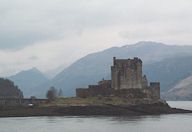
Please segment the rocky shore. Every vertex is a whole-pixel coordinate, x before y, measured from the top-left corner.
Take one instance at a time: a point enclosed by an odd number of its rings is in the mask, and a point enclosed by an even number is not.
[[[169,105],[162,103],[158,102],[160,103],[137,105],[128,105],[130,106],[122,105],[113,105],[109,104],[101,105],[96,105],[76,106],[57,106],[37,107],[39,106],[33,107],[26,107],[22,106],[18,107],[1,107],[0,110],[0,117],[22,117],[41,116],[94,116],[98,115],[107,116],[128,116],[147,115],[153,115],[168,114],[187,113],[192,113],[192,111],[188,110],[178,109],[169,107]]]

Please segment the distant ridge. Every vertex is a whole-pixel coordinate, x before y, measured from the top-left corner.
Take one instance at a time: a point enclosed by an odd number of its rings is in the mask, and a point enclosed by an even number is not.
[[[40,72],[37,68],[33,68],[28,70],[22,71],[20,72],[15,75],[9,77],[7,77],[15,83],[15,85],[19,86],[19,87],[23,92],[25,97],[35,96],[33,95],[35,95],[37,91],[33,88],[35,88],[40,85],[44,83],[49,81],[45,76],[44,74]]]
[[[120,47],[112,47],[108,49],[98,52],[86,55],[86,56],[81,58],[65,69],[57,75],[51,80],[45,81],[46,79],[36,87],[33,87],[33,93],[38,97],[45,97],[45,94],[49,87],[54,86],[58,89],[62,89],[64,96],[74,96],[76,88],[86,87],[90,84],[95,84],[103,78],[110,79],[110,67],[112,64],[112,59],[115,55],[116,58],[129,58],[138,57],[143,60],[143,69],[144,73],[148,75],[149,81],[161,81],[161,88],[163,95],[172,88],[181,80],[189,76],[192,72],[192,46],[188,46],[168,45],[161,43],[154,42],[148,41],[143,41],[132,45],[127,45]]]
[[[166,98],[168,100],[192,100],[192,75],[190,75],[185,78],[177,82],[168,92],[164,94],[164,98]]]
[[[169,64],[173,66],[174,67],[169,67],[171,71],[171,69],[175,69],[175,71],[180,71],[176,68],[181,68],[179,62],[181,60],[176,58],[183,57],[184,62],[182,63],[187,63],[187,58],[190,58],[192,55],[192,46],[184,46],[168,45],[161,43],[154,42],[148,41],[143,41],[137,43],[133,45],[127,45],[120,47],[114,47],[98,52],[90,54],[82,58],[75,62],[56,76],[52,81],[40,87],[49,87],[53,85],[57,88],[62,88],[66,96],[73,96],[75,92],[75,88],[80,87],[84,87],[90,84],[96,84],[98,80],[103,78],[109,79],[110,66],[112,65],[112,57],[116,56],[118,58],[132,58],[136,56],[142,59],[144,67],[144,71],[150,75],[150,79],[156,78],[155,82],[156,81],[162,81],[162,91],[166,91],[174,84],[170,84],[164,79],[161,77],[167,76],[160,73],[165,70]],[[170,83],[176,83],[177,79],[183,78],[188,71],[185,71],[181,77],[178,73],[173,79]],[[161,67],[156,67],[154,66],[162,63]],[[169,63],[170,60],[178,61],[178,63],[172,61]],[[161,69],[163,71],[157,71]],[[189,64],[192,67],[191,63]]]

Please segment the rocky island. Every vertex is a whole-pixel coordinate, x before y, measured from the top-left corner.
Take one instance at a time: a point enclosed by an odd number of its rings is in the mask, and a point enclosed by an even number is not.
[[[111,66],[111,80],[105,80],[99,81],[97,85],[89,85],[88,88],[76,88],[76,97],[68,98],[59,98],[54,100],[38,99],[23,99],[22,96],[18,96],[20,101],[18,101],[13,104],[14,99],[10,99],[2,98],[5,100],[1,101],[0,113],[0,117],[26,116],[79,116],[83,115],[90,116],[94,115],[115,116],[123,115],[127,116],[142,115],[166,114],[181,113],[192,113],[192,111],[172,108],[163,100],[161,100],[160,95],[160,82],[151,82],[148,84],[147,76],[142,74],[142,63],[141,59],[137,58],[129,59],[116,59],[114,56],[113,61],[113,66]]]
[[[180,109],[172,108],[165,102],[157,101],[159,102],[147,102],[150,100],[137,100],[133,101],[137,104],[130,104],[126,100],[119,98],[115,97],[107,97],[103,98],[97,97],[93,97],[95,98],[88,98],[84,99],[76,98],[62,98],[51,102],[43,101],[38,103],[34,106],[20,105],[22,106],[11,106],[1,107],[0,110],[0,117],[21,117],[42,116],[129,116],[150,115],[170,114],[185,113],[192,113],[192,111]]]

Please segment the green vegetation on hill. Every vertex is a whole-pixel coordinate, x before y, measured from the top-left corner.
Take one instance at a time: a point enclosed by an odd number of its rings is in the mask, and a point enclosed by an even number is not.
[[[23,94],[17,86],[15,86],[13,82],[7,79],[0,78],[0,98],[4,98],[2,99],[7,98],[23,98]]]

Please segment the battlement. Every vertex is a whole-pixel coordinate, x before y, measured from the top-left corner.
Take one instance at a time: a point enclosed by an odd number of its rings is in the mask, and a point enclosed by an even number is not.
[[[132,59],[116,59],[116,57],[113,57],[113,66],[116,67],[128,67],[134,69],[138,68],[136,67],[142,65],[142,63],[141,59],[140,59],[136,57],[135,57]]]

